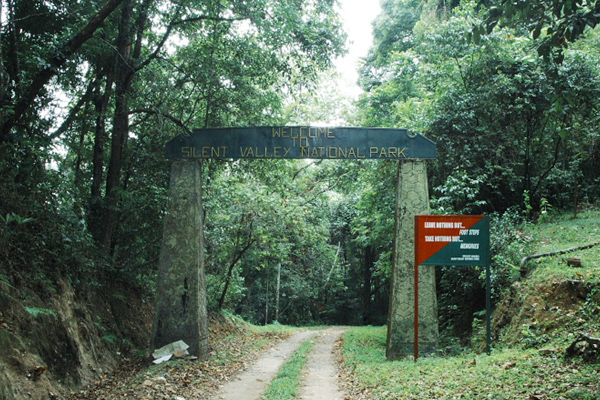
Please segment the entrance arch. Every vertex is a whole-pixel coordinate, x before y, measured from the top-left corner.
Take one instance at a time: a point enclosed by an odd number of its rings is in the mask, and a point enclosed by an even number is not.
[[[398,161],[395,215],[394,250],[387,342],[387,358],[393,360],[412,354],[414,347],[414,215],[429,214],[429,200],[426,161],[436,157],[436,144],[421,135],[409,135],[406,129],[370,128],[338,128],[299,126],[294,127],[219,128],[195,130],[192,135],[181,135],[168,142],[165,149],[167,157],[173,160],[170,179],[168,213],[165,217],[157,286],[156,312],[153,330],[152,347],[158,348],[181,339],[190,346],[189,352],[202,359],[207,357],[209,349],[205,274],[201,174],[200,160],[209,158],[286,159],[383,159]],[[434,267],[419,270],[419,341],[424,352],[436,351],[438,339],[438,326]]]

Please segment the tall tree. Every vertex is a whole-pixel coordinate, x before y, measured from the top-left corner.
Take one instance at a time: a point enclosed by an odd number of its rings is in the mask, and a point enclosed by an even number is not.
[[[309,84],[318,71],[331,66],[331,59],[342,51],[344,38],[333,2],[326,0],[301,0],[283,3],[272,0],[256,0],[248,2],[205,0],[135,0],[111,1],[101,4],[63,0],[3,0],[0,4],[2,15],[0,63],[0,98],[2,134],[0,138],[0,212],[29,215],[33,208],[50,219],[60,211],[78,221],[71,227],[78,232],[66,236],[86,242],[90,232],[112,264],[111,271],[131,277],[151,277],[153,268],[142,268],[155,261],[166,199],[167,163],[163,156],[164,143],[181,132],[189,133],[193,127],[273,124],[282,121],[281,103],[290,88]],[[55,224],[72,226],[57,217]]]

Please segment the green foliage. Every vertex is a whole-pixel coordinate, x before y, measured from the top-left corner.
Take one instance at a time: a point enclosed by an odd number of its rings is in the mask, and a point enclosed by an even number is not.
[[[34,307],[25,307],[25,311],[26,311],[35,318],[39,317],[40,316],[49,316],[56,317],[56,311],[54,310],[42,308]]]
[[[0,274],[0,284],[5,285],[8,287],[13,288],[15,288],[9,283],[9,279],[8,276],[4,274]],[[4,292],[1,294],[8,296],[10,296],[5,292]]]
[[[57,0],[42,4],[25,0],[0,4],[3,19],[0,58],[0,129],[0,271],[11,284],[39,284],[50,293],[57,280],[67,277],[74,285],[101,287],[117,279],[144,289],[147,296],[153,294],[164,216],[168,199],[169,162],[163,156],[165,141],[182,132],[189,132],[193,127],[263,125],[282,123],[284,96],[294,91],[307,91],[319,72],[330,67],[332,59],[342,52],[344,38],[339,18],[330,0],[305,0],[290,3],[264,0],[241,3],[233,1],[193,1],[157,3],[129,0],[106,17],[101,28],[54,72],[58,78],[40,89],[29,99],[27,89],[57,50],[85,26],[97,8],[97,4]],[[328,229],[316,212],[309,218],[296,217],[305,229],[297,235],[291,228],[297,221],[287,215],[308,199],[297,199],[286,211],[282,208],[283,194],[269,200],[269,186],[280,179],[265,168],[257,168],[256,175],[265,174],[264,195],[255,202],[250,187],[240,199],[248,206],[216,222],[236,226],[219,232],[213,248],[221,252],[214,263],[223,270],[241,248],[233,246],[237,232],[256,241],[244,270],[265,272],[281,259],[291,271],[294,263],[317,266],[323,271],[336,254],[324,238]],[[228,305],[242,303],[245,277],[234,267]],[[275,218],[269,218],[272,210],[289,228],[289,234],[298,238],[293,246],[277,242]],[[4,122],[24,100],[28,108],[15,126],[5,133]],[[216,277],[210,291],[222,293],[222,277]],[[235,202],[218,211],[224,215],[235,208]],[[297,293],[317,294],[298,285]],[[273,170],[289,174],[285,166]],[[223,172],[237,174],[243,167]],[[309,250],[316,243],[320,250]],[[291,310],[302,308],[289,304]]]
[[[210,298],[217,302],[228,285],[224,304],[255,323],[272,321],[276,313],[277,276],[280,272],[279,289],[280,312],[279,321],[294,324],[312,323],[317,319],[318,310],[331,292],[336,290],[336,284],[324,285],[327,275],[335,282],[336,275],[330,275],[330,271],[336,267],[335,247],[330,244],[326,197],[328,182],[322,181],[315,175],[316,171],[299,162],[276,162],[250,163],[246,161],[240,161],[235,163],[209,166],[206,196],[206,235],[208,243],[208,280],[216,285],[209,289]]]
[[[266,161],[259,163],[240,160],[233,163],[208,163],[206,171],[206,190],[205,195],[209,306],[217,309],[221,300],[226,309],[233,310],[254,323],[264,323],[276,320],[286,324],[345,323],[361,323],[365,321],[383,321],[386,315],[392,250],[393,208],[395,201],[395,163],[355,162],[328,162]]]
[[[584,143],[596,143],[597,119],[599,81],[596,67],[598,55],[593,44],[581,42],[572,50],[565,51],[561,67],[544,61],[531,52],[536,42],[517,29],[503,28],[482,36],[480,47],[468,41],[466,33],[483,19],[472,2],[464,2],[457,8],[425,7],[418,18],[403,28],[406,36],[390,37],[393,46],[383,47],[377,44],[362,70],[362,85],[366,92],[359,104],[362,125],[400,126],[421,131],[437,143],[438,158],[430,170],[432,186],[445,191],[442,207],[459,207],[471,193],[451,191],[467,182],[465,176],[479,181],[477,192],[466,207],[469,212],[502,212],[521,203],[522,193],[528,190],[534,214],[539,212],[540,199],[544,198],[555,207],[568,208],[575,206],[584,198],[591,200],[597,187],[597,174],[589,174],[590,167],[580,167],[596,158],[597,147],[585,147]],[[413,11],[405,1],[386,1],[386,9],[399,9],[406,13]],[[375,24],[375,36],[384,35],[387,28]],[[388,12],[386,18],[399,13]]]
[[[591,289],[586,298],[584,303],[579,311],[580,315],[587,320],[590,320],[599,315],[600,315],[600,285],[596,285]]]
[[[0,216],[0,222],[3,222],[6,227],[12,223],[19,225],[21,225],[35,220],[32,218],[22,217],[14,213],[10,213],[5,216],[6,217]]]
[[[0,254],[8,256],[8,247],[12,237],[13,239],[17,234],[17,230],[20,225],[30,222],[34,221],[34,218],[22,217],[18,215],[14,213],[9,213],[4,216],[0,215]]]
[[[391,255],[393,244],[393,237],[396,176],[397,163],[389,162],[374,162],[368,161],[348,163],[342,166],[343,170],[337,172],[350,180],[341,185],[336,196],[332,202],[332,211],[331,242],[337,243],[342,264],[348,266],[342,270],[344,274],[343,291],[337,299],[337,311],[345,310],[346,318],[350,317],[351,321],[340,319],[334,323],[348,323],[357,324],[383,322],[387,316],[388,290],[389,278],[391,274]]]
[[[475,215],[481,213],[478,211],[485,208],[486,202],[478,199],[480,188],[488,180],[486,175],[475,178],[470,178],[465,171],[458,171],[448,176],[444,185],[435,188],[434,193],[439,193],[439,197],[432,198],[432,208],[437,212],[444,214],[458,214]]]
[[[112,346],[115,347],[119,344],[120,340],[118,336],[114,334],[110,333],[112,334],[107,334],[103,336],[102,335],[102,340],[103,340]]]
[[[528,226],[524,219],[516,209],[511,209],[501,215],[497,214],[492,214],[490,224],[490,248],[492,256],[491,264],[492,280],[492,294],[495,301],[499,300],[504,290],[516,280],[517,280],[520,272],[519,268],[520,262],[525,255],[530,251],[531,245],[532,237],[526,233]]]
[[[552,59],[557,62],[561,62],[565,59],[563,50],[570,43],[577,41],[587,30],[592,29],[600,22],[598,11],[600,11],[600,1],[572,1],[566,2],[559,0],[546,1],[534,0],[529,0],[514,2],[502,0],[491,4],[486,11],[485,20],[473,27],[473,38],[477,41],[483,34],[492,32],[497,25],[507,25],[520,27],[528,31],[534,39],[539,39],[538,54],[546,59]],[[481,1],[478,3],[487,5],[488,1]]]
[[[553,209],[553,207],[545,197],[540,198],[540,220],[545,221],[543,220],[548,220]]]

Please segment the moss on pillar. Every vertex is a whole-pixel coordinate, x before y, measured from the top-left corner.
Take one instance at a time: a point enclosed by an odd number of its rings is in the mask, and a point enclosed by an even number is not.
[[[201,166],[197,160],[173,161],[169,191],[170,201],[164,223],[157,289],[156,311],[152,344],[155,349],[176,341],[182,340],[191,347],[187,351],[203,360],[208,356],[208,334],[205,277],[201,176]]]
[[[429,200],[426,161],[407,160],[399,162],[396,199],[394,248],[390,303],[388,322],[387,349],[386,353],[389,360],[396,360],[414,354],[414,215],[424,215],[429,213]],[[420,353],[431,353],[436,351],[438,346],[438,327],[437,304],[435,281],[435,267],[423,266],[419,270],[419,343]]]

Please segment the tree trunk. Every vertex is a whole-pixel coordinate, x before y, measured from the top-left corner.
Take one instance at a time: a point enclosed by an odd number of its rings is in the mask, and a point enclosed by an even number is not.
[[[79,139],[76,150],[77,154],[76,160],[74,168],[74,187],[77,188],[81,187],[83,180],[83,174],[81,170],[81,165],[83,162],[83,157],[82,152],[85,145],[85,139],[89,126],[88,121],[89,120],[85,119],[82,124],[79,135]]]
[[[113,120],[113,128],[111,144],[111,153],[106,183],[106,198],[104,212],[104,222],[102,243],[106,252],[110,252],[117,223],[121,169],[123,165],[124,152],[129,132],[129,96],[133,78],[133,67],[132,49],[134,36],[133,21],[133,0],[124,0],[117,44],[118,55],[116,73],[115,108]]]
[[[279,321],[280,301],[280,296],[281,276],[281,263],[278,264],[277,278],[276,295],[275,316],[275,321]]]
[[[101,221],[102,215],[102,192],[104,161],[104,146],[107,135],[106,128],[106,119],[110,97],[111,95],[114,76],[110,71],[106,76],[106,81],[104,91],[102,92],[99,85],[93,98],[93,102],[96,109],[96,120],[93,152],[92,167],[92,179],[88,215],[88,225],[93,236],[97,243],[101,243],[102,233]]]
[[[18,29],[17,27],[15,13],[15,5],[14,0],[9,0],[7,8],[8,20],[9,40],[7,60],[10,60],[10,79],[14,80],[17,92],[19,92],[21,88],[21,72],[19,52],[19,38],[17,34]]]
[[[0,46],[0,108],[2,108],[6,102],[7,84],[8,81],[5,70],[4,59],[3,46]],[[9,15],[5,12],[5,8],[3,0],[0,0],[0,15]]]
[[[87,116],[88,113],[89,101],[97,87],[100,85],[100,81],[97,77],[90,82],[85,92],[77,103],[70,112],[68,117],[61,125],[51,136],[51,138],[57,138],[67,131],[68,129],[77,118],[82,108],[84,110],[83,115]],[[89,129],[89,121],[87,117],[84,117],[81,123],[79,137],[79,141],[76,150],[77,155],[74,170],[75,174],[74,181],[74,186],[78,188],[82,186],[83,182],[83,174],[80,166],[84,163],[84,158],[82,153],[85,146],[84,142]]]
[[[368,324],[370,321],[371,295],[372,291],[371,292],[372,268],[374,263],[375,251],[371,245],[369,245],[364,249],[363,268],[363,277],[362,300],[362,318],[363,324]]]
[[[239,251],[238,254],[234,257],[230,263],[225,281],[225,285],[220,298],[218,308],[220,311],[223,307],[227,293],[229,288],[234,267],[239,261],[245,253],[254,244],[256,240],[252,239],[246,244],[244,248]]]
[[[269,316],[269,286],[268,273],[267,275],[266,287],[265,296],[265,318],[264,325],[266,325],[268,324]]]

